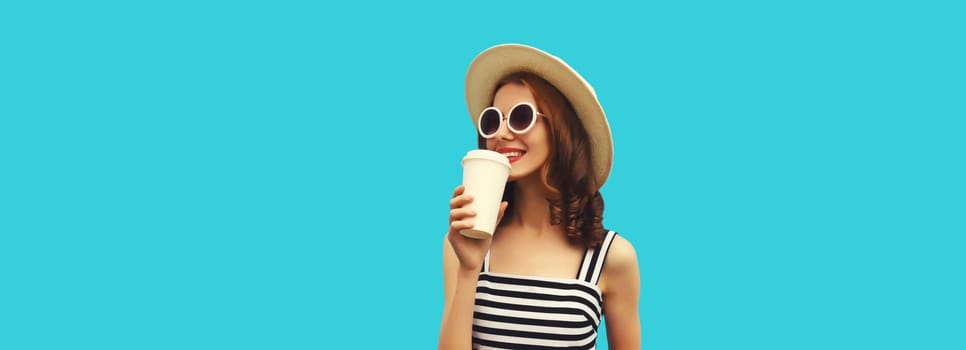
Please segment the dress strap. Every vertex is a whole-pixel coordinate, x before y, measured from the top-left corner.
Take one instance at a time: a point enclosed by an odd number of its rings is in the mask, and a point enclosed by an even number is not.
[[[490,252],[489,250],[488,250],[485,256],[483,264],[481,271],[481,273],[490,271],[489,270]]]
[[[581,267],[577,277],[578,280],[582,280],[595,285],[598,283],[604,262],[606,259],[607,253],[613,240],[617,233],[613,231],[607,231],[600,246],[596,248],[589,248],[586,253],[581,263]]]

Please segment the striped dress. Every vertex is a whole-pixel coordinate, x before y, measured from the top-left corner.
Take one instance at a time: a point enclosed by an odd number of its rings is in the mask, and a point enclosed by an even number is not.
[[[597,333],[603,313],[603,300],[601,291],[597,286],[607,252],[616,233],[608,231],[599,249],[588,249],[584,257],[576,279],[570,279],[528,276],[489,272],[489,254],[487,254],[477,287],[472,337],[473,349],[595,349]]]

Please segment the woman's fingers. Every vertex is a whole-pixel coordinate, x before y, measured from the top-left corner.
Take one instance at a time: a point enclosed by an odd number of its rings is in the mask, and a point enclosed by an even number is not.
[[[460,231],[460,230],[473,228],[474,224],[473,223],[469,221],[464,220],[462,221],[452,221],[450,225],[451,231],[456,232]]]
[[[456,196],[451,199],[450,204],[451,209],[460,208],[473,201],[473,196],[460,194]]]
[[[462,219],[476,216],[476,212],[469,208],[454,208],[456,209],[451,209],[450,214],[450,221],[457,221]]]

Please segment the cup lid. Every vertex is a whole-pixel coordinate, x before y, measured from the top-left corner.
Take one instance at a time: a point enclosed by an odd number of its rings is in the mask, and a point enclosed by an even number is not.
[[[475,150],[471,150],[467,152],[463,159],[463,162],[470,159],[482,159],[491,160],[500,163],[510,169],[510,164],[507,157],[497,152],[489,150],[477,149]]]

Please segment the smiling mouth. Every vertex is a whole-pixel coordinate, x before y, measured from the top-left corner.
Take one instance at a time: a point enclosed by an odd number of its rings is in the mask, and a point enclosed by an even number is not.
[[[505,152],[501,153],[503,155],[507,157],[510,163],[513,163],[521,158],[527,152],[519,151],[513,151],[509,152]]]

